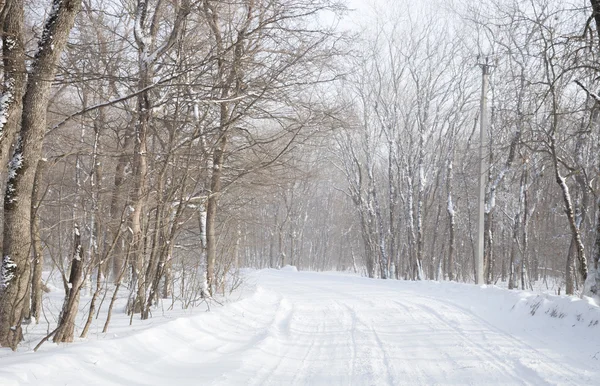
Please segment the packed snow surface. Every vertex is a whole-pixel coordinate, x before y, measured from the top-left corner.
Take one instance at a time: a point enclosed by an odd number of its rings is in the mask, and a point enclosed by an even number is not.
[[[585,300],[452,283],[371,280],[348,275],[307,273],[287,270],[266,270],[249,273],[246,279],[247,290],[244,298],[225,305],[116,337],[109,334],[99,339],[58,346],[47,343],[39,353],[21,352],[0,355],[0,384],[89,385],[435,385],[598,385],[600,378],[600,311],[596,305]]]

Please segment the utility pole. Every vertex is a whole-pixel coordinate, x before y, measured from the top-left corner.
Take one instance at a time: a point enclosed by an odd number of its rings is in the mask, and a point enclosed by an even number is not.
[[[482,70],[482,83],[480,109],[480,142],[479,147],[480,169],[480,175],[478,201],[478,232],[477,243],[476,266],[476,284],[480,285],[485,283],[484,280],[484,244],[485,192],[487,176],[487,166],[485,161],[487,157],[485,149],[487,138],[487,97],[488,81],[490,65],[488,63],[488,58],[486,57],[484,63],[478,63]]]

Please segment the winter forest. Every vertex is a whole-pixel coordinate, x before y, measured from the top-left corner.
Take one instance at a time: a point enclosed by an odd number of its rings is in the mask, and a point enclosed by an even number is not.
[[[476,283],[480,181],[484,189],[483,282],[521,291],[552,284],[556,295],[600,297],[600,0],[458,0],[454,1],[222,0],[1,0],[2,52],[2,91],[0,101],[0,188],[1,196],[0,347],[17,349],[26,336],[26,326],[47,321],[44,300],[52,290],[65,298],[44,339],[59,343],[85,337],[101,306],[104,332],[110,329],[112,313],[125,312],[131,320],[148,319],[160,302],[186,308],[224,298],[242,284],[241,270],[294,266],[301,271],[344,271],[373,279]],[[125,297],[125,310],[113,307]],[[50,276],[59,287],[49,289]]]

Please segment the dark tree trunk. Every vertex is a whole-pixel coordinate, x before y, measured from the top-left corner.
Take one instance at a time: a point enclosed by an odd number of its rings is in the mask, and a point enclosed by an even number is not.
[[[31,67],[23,100],[23,109],[20,132],[17,146],[9,166],[9,175],[4,202],[4,227],[2,277],[10,280],[3,280],[0,296],[0,346],[10,347],[15,349],[22,336],[21,324],[26,303],[25,294],[30,284],[31,206],[35,174],[38,162],[42,155],[42,146],[46,129],[46,112],[49,101],[51,86],[56,74],[58,61],[65,46],[76,15],[81,7],[81,0],[54,0],[51,11],[47,18],[37,52]],[[15,38],[19,47],[22,38],[17,29]],[[14,1],[11,5],[22,6],[21,1]],[[18,14],[22,27],[22,8]]]
[[[0,164],[2,175],[5,176],[4,166],[8,164],[17,135],[20,129],[22,113],[22,99],[25,91],[26,73],[25,58],[23,40],[24,6],[23,0],[14,0],[5,2],[0,14],[0,20],[2,20],[2,49],[3,71],[4,75],[2,93],[4,102],[0,107],[0,116],[7,121],[0,125]],[[0,187],[4,186],[5,177],[3,177]]]
[[[454,271],[454,264],[455,242],[455,215],[454,206],[452,198],[452,189],[453,169],[452,162],[451,158],[448,162],[447,171],[447,204],[448,220],[449,234],[448,257],[447,262],[446,269],[448,276],[448,280],[452,281],[455,280]]]
[[[32,202],[32,210],[31,227],[32,237],[33,259],[33,269],[31,301],[31,309],[32,317],[35,318],[37,324],[41,315],[42,299],[42,274],[44,259],[40,233],[40,223],[38,211],[41,203],[42,195],[40,186],[44,167],[44,162],[40,161],[37,168],[35,178]]]
[[[53,340],[55,343],[66,342],[72,342],[74,337],[75,318],[77,314],[78,310],[80,291],[82,283],[83,265],[83,248],[81,244],[81,237],[79,227],[75,224],[74,235],[74,250],[69,279],[69,292],[65,299],[59,319],[58,326],[55,332]]]

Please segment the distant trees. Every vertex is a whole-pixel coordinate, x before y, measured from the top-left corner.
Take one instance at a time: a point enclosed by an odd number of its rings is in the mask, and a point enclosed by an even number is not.
[[[589,269],[585,250],[592,250],[594,216],[589,197],[596,194],[594,174],[598,172],[592,156],[598,144],[591,138],[598,138],[594,94],[575,85],[579,78],[593,83],[596,34],[590,28],[590,10],[570,9],[556,2],[540,0],[526,6],[492,2],[455,11],[472,27],[478,40],[466,38],[465,29],[449,17],[443,36],[435,34],[434,23],[421,23],[425,27],[403,30],[402,26],[411,25],[411,17],[381,16],[381,22],[372,34],[364,33],[371,50],[353,71],[360,73],[355,82],[355,122],[362,122],[353,139],[340,144],[340,155],[357,159],[346,168],[349,192],[357,192],[356,186],[364,186],[363,200],[376,208],[368,194],[369,176],[376,176],[376,190],[389,192],[381,204],[391,210],[381,233],[376,232],[377,218],[364,221],[373,230],[361,232],[366,246],[384,234],[386,251],[408,257],[408,270],[398,261],[400,276],[415,278],[442,278],[470,280],[473,265],[466,257],[473,253],[476,178],[473,123],[477,123],[476,106],[477,74],[472,70],[478,53],[492,60],[491,133],[488,157],[490,166],[486,191],[485,276],[488,284],[507,279],[509,288],[527,288],[543,274],[561,272],[567,294],[581,290]],[[380,259],[366,258],[367,266],[386,264]],[[440,213],[447,212],[447,227],[441,227]],[[399,133],[396,146],[388,139],[393,132]],[[396,208],[396,188],[403,207]],[[408,9],[399,4],[400,14]]]
[[[599,170],[592,157],[597,148],[597,124],[593,93],[576,85],[575,81],[594,83],[596,53],[591,50],[598,35],[590,26],[591,9],[570,9],[559,3],[540,0],[528,6],[491,2],[459,10],[443,19],[446,23],[443,34],[435,31],[434,24],[410,18],[410,8],[400,4],[390,8],[363,32],[359,58],[355,59],[343,84],[343,99],[350,108],[344,129],[334,137],[332,166],[346,179],[345,187],[337,185],[338,200],[345,200],[354,212],[343,226],[362,247],[359,257],[367,276],[472,280],[475,230],[475,189],[478,176],[475,151],[479,78],[475,67],[477,53],[492,61],[490,124],[491,132],[486,195],[486,282],[507,281],[510,288],[530,288],[533,281],[550,276],[564,278],[560,286],[568,293],[581,292],[586,271],[592,269],[586,258],[596,239],[594,227],[596,208],[590,205],[590,197],[596,194],[594,174]],[[338,248],[347,263],[355,257],[354,250]],[[463,26],[453,18],[462,16]]]
[[[436,28],[434,23],[415,23],[409,16],[396,18],[400,13],[389,18],[383,17],[373,34],[375,40],[363,42],[369,48],[353,67],[354,74],[345,86],[355,93],[347,100],[355,105],[355,113],[347,131],[338,139],[340,163],[347,178],[348,193],[355,205],[365,251],[364,255],[369,276],[421,279],[428,277],[444,277],[446,271],[453,271],[455,247],[453,236],[449,248],[440,231],[445,228],[455,232],[455,203],[452,197],[451,181],[456,143],[471,126],[474,85],[477,79],[469,79],[465,73],[460,39],[444,37],[449,27]],[[430,226],[442,222],[442,213],[447,212],[451,215],[448,227],[438,228],[432,234]]]

